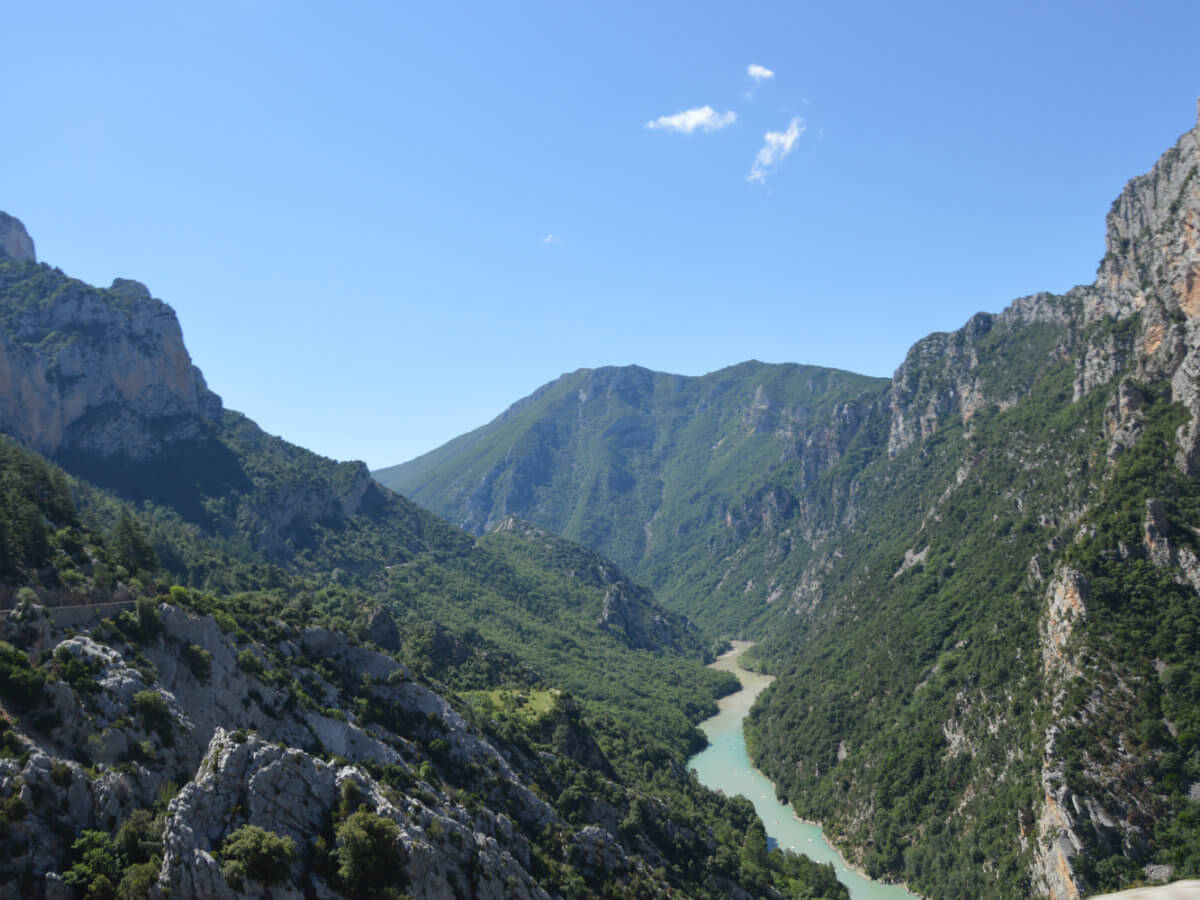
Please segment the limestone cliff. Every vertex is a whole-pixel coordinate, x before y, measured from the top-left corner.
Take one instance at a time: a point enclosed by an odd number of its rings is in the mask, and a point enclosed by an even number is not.
[[[23,224],[18,219],[4,212],[0,212],[0,260],[7,259],[28,262],[36,262],[36,256],[33,242]]]
[[[94,288],[33,259],[32,244],[20,223],[10,216],[0,221],[5,250],[0,253],[0,432],[56,461],[71,472],[136,502],[147,500],[173,508],[185,518],[216,534],[243,531],[254,547],[278,562],[287,562],[318,523],[347,520],[380,499],[365,466],[359,462],[335,463],[268,435],[243,416],[226,410],[189,356],[175,312],[138,281],[117,278],[108,289]]]
[[[25,254],[14,236],[20,224],[14,224],[5,239],[13,247],[7,262],[0,256],[0,322],[0,429],[50,457],[70,452],[143,460],[159,453],[166,444],[196,437],[219,420],[221,405],[189,358],[175,313],[138,282],[118,278],[108,290],[94,288],[34,262],[31,241]]]

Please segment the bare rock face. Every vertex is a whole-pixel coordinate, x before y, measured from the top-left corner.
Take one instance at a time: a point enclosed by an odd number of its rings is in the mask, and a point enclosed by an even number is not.
[[[1160,158],[1149,173],[1131,180],[1113,205],[1107,219],[1106,254],[1099,271],[1096,284],[1084,311],[1087,321],[1096,322],[1108,317],[1120,321],[1140,312],[1138,328],[1125,338],[1134,354],[1136,378],[1140,381],[1170,380],[1173,400],[1183,403],[1192,413],[1192,420],[1180,429],[1177,465],[1190,474],[1200,474],[1200,125],[1186,133]]]
[[[25,812],[6,826],[12,854],[0,862],[0,886],[22,871],[49,896],[72,896],[61,880],[71,841],[81,827],[112,830],[136,809],[152,806],[165,782],[193,774],[167,809],[157,895],[179,898],[340,897],[345,885],[329,885],[307,865],[316,836],[323,834],[348,795],[359,808],[393,821],[399,829],[394,858],[397,879],[412,897],[549,898],[532,874],[533,854],[527,835],[566,825],[531,789],[499,748],[473,731],[442,697],[411,680],[401,663],[355,644],[336,632],[318,628],[293,633],[279,645],[324,709],[298,707],[243,659],[245,652],[213,620],[164,604],[158,609],[159,634],[139,645],[107,644],[100,633],[68,635],[48,629],[31,649],[84,663],[88,682],[50,681],[38,739],[18,737],[20,758],[0,758],[0,798],[19,798]],[[246,824],[292,838],[298,851],[286,877],[272,885],[227,879],[220,850],[230,834]],[[326,715],[339,700],[338,690],[304,662],[317,659],[342,675],[370,682],[372,699],[393,712],[406,733],[357,722],[352,714]],[[439,737],[449,771],[481,774],[471,787],[487,800],[465,808],[453,791],[426,782],[418,764],[434,739]],[[387,767],[408,790],[382,784],[367,773]],[[158,722],[139,713],[150,693],[161,699]],[[603,851],[627,859],[618,844]]]
[[[52,455],[73,451],[107,457],[123,455],[135,460],[149,458],[171,441],[197,436],[221,415],[221,399],[209,391],[199,370],[190,361],[174,311],[137,282],[118,278],[108,290],[96,289],[46,266],[33,266],[32,242],[22,256],[11,253],[6,257],[26,264],[5,263],[5,254],[0,252],[0,295],[6,302],[0,322],[0,429],[41,453]],[[18,244],[12,227],[6,232],[0,219],[0,243]]]
[[[1061,297],[1043,292],[1016,300],[1000,314],[977,313],[957,332],[932,334],[914,344],[896,372],[888,394],[889,422],[888,453],[891,457],[936,431],[948,421],[958,417],[966,424],[982,408],[993,404],[1003,409],[1018,401],[1029,386],[1019,379],[1009,380],[1003,377],[1004,363],[988,359],[988,344],[996,345],[998,336],[1011,340],[1013,334],[1039,326],[1056,333],[1069,331],[1072,311],[1083,288]],[[1057,342],[1046,348],[1047,357],[1058,352]]]
[[[1200,473],[1200,127],[1187,131],[1147,174],[1130,180],[1107,214],[1106,252],[1093,285],[1077,287],[1062,297],[1041,293],[1017,300],[998,316],[978,313],[956,332],[932,334],[915,344],[895,374],[890,392],[889,455],[895,455],[956,417],[967,423],[978,408],[993,404],[1002,409],[1019,399],[1025,385],[988,377],[985,344],[995,343],[995,332],[1008,332],[1008,339],[1032,326],[1055,325],[1061,334],[1051,347],[1037,348],[1051,357],[1075,359],[1075,400],[1110,381],[1132,360],[1137,381],[1169,380],[1174,398],[1192,410],[1193,420],[1181,429],[1178,465],[1191,474]],[[1082,342],[1084,329],[1109,322]],[[1134,328],[1117,324],[1141,314]]]
[[[0,260],[7,259],[28,262],[36,262],[36,256],[33,242],[21,221],[4,212],[0,212]]]
[[[371,813],[392,820],[398,827],[398,845],[392,848],[396,877],[414,897],[438,898],[459,896],[548,898],[511,850],[523,856],[526,850],[507,822],[484,809],[474,815],[427,792],[425,801],[385,791],[357,766],[340,766],[322,761],[304,751],[217,729],[196,778],[171,802],[164,838],[165,853],[158,888],[173,897],[194,898],[260,896],[263,886],[252,882],[236,887],[228,883],[216,858],[223,840],[240,824],[249,824],[290,838],[301,848],[321,832],[347,788]],[[306,883],[321,896],[334,893],[318,874],[302,871],[302,863],[295,861],[289,883],[272,887],[272,896],[304,897],[296,885]]]

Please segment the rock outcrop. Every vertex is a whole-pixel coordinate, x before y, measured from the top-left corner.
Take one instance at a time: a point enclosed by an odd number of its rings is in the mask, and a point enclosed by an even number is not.
[[[1018,299],[998,315],[978,313],[956,332],[931,334],[914,344],[903,363],[895,372],[888,396],[888,455],[893,456],[922,439],[933,435],[946,421],[956,418],[967,424],[978,410],[991,406],[1003,409],[1012,406],[1027,392],[1033,379],[1052,356],[1061,353],[1060,341],[1068,333],[1072,309],[1078,299],[1074,293],[1063,297],[1042,293]],[[1035,357],[1022,359],[1023,366],[1015,369],[1007,359],[997,358],[996,349],[999,344],[1012,353],[1012,346],[1020,341],[1035,342]]]
[[[23,262],[36,262],[36,256],[33,242],[21,221],[8,214],[0,211],[0,260],[8,259]]]
[[[427,789],[423,799],[389,792],[356,766],[327,763],[299,749],[277,746],[252,735],[235,735],[218,728],[197,775],[170,804],[164,837],[164,856],[158,883],[159,891],[172,897],[231,898],[261,895],[262,884],[231,885],[217,860],[218,850],[235,827],[250,825],[291,838],[301,848],[323,832],[343,797],[354,796],[359,807],[396,823],[398,836],[390,851],[395,861],[390,877],[415,898],[479,897],[484,898],[550,898],[529,873],[529,846],[505,817],[484,809],[472,813]],[[326,897],[339,895],[321,876],[296,859],[287,886],[273,888],[272,896],[304,897],[304,888]]]
[[[28,736],[7,735],[5,753],[20,752],[19,758],[0,758],[0,804],[21,803],[21,814],[5,824],[10,855],[0,862],[0,882],[49,896],[59,889],[73,836],[85,828],[113,830],[136,810],[150,807],[179,772],[189,777],[166,811],[157,891],[175,898],[234,898],[264,895],[264,884],[227,878],[220,851],[228,836],[245,825],[290,838],[299,849],[283,882],[270,885],[274,897],[341,897],[345,885],[329,883],[325,867],[313,841],[359,808],[396,824],[393,882],[415,898],[549,898],[536,878],[529,836],[562,829],[564,862],[576,860],[599,881],[649,870],[605,830],[587,827],[575,834],[515,768],[536,766],[513,748],[501,749],[474,731],[442,697],[412,681],[407,669],[393,659],[320,627],[296,632],[277,647],[314,698],[303,706],[267,676],[263,648],[239,648],[210,616],[198,616],[165,604],[158,608],[156,636],[135,644],[110,626],[69,637],[55,630],[43,615],[38,630],[0,623],[4,636],[32,637],[30,652],[78,664],[70,678],[47,684],[47,707]],[[611,769],[566,698],[558,716],[545,722],[565,751],[611,775]],[[343,703],[342,689],[324,677],[332,672],[341,683],[370,684],[365,695],[376,708],[389,710],[390,727],[367,725],[335,709]],[[606,818],[615,830],[620,816],[610,808]],[[0,897],[16,896],[0,886]]]
[[[176,314],[138,282],[118,278],[108,290],[93,288],[44,265],[33,264],[32,241],[22,252],[19,223],[7,230],[8,262],[0,254],[0,290],[7,296],[0,339],[0,431],[51,457],[71,451],[104,457],[123,456],[135,461],[149,458],[172,442],[196,437],[220,418],[222,401],[210,391],[186,351]]]

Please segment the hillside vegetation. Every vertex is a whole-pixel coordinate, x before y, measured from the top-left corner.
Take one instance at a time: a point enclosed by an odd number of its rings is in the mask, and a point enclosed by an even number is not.
[[[687,615],[706,628],[728,630],[745,619],[744,581],[705,604],[695,600],[715,587],[703,581],[713,555],[746,554],[743,541],[755,517],[789,516],[794,510],[777,508],[780,497],[758,493],[766,472],[788,473],[802,485],[815,480],[852,442],[868,407],[885,389],[887,381],[818,367],[749,362],[700,377],[669,375],[635,367],[582,370],[561,377],[510,408],[493,422],[411,462],[374,472],[376,479],[469,530],[481,534],[508,515],[516,515],[599,551],[653,587],[669,606],[686,597]],[[760,587],[751,596],[764,604],[769,592]]]

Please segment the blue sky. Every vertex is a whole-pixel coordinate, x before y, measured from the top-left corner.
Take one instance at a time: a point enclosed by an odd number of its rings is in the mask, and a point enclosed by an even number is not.
[[[1104,214],[1126,180],[1143,171],[1194,122],[1200,85],[1200,3],[919,3],[606,3],[324,4],[251,0],[195,4],[8,0],[5,16],[0,208],[24,220],[43,259],[93,284],[136,277],[177,310],[191,355],[224,401],[274,432],[327,455],[383,466],[408,459],[486,421],[543,383],[579,367],[629,363],[695,375],[748,359],[812,363],[889,376],[914,340],[1037,290],[1061,291],[1092,279],[1103,250]]]

